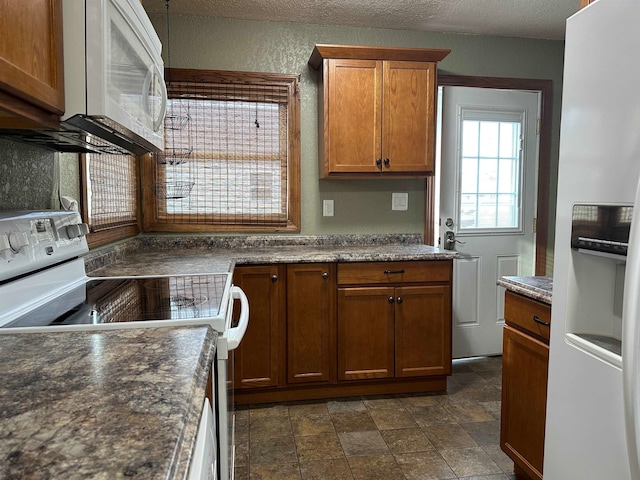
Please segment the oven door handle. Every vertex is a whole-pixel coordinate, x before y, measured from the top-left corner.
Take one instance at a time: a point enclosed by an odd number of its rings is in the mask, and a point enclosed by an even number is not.
[[[227,340],[228,350],[234,350],[240,343],[247,329],[249,318],[249,303],[246,295],[240,287],[234,285],[231,288],[231,292],[232,300],[239,299],[241,306],[240,315],[237,326],[227,330]]]

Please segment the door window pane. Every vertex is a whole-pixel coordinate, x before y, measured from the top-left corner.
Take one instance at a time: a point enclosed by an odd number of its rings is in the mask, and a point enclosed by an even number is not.
[[[462,153],[460,157],[459,226],[459,230],[500,230],[521,228],[520,190],[522,167],[522,154],[520,146],[522,142],[522,118],[510,112],[497,112],[463,111],[459,150]]]

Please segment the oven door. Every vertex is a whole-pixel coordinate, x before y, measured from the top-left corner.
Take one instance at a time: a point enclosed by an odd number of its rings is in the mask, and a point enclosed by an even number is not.
[[[218,337],[214,382],[214,390],[216,398],[217,436],[219,476],[220,480],[233,480],[234,476],[235,454],[235,427],[233,371],[233,352],[240,343],[246,331],[249,319],[249,307],[248,300],[244,292],[238,286],[232,286],[227,313],[227,327],[223,335]],[[234,300],[239,300],[240,304],[239,318],[236,326],[231,327],[233,312]]]

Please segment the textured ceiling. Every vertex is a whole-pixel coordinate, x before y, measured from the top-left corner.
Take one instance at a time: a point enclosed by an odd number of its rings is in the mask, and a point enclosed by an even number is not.
[[[565,20],[579,9],[580,0],[169,0],[169,10],[171,14],[225,17],[233,18],[303,23],[442,32],[564,40]],[[144,8],[151,13],[166,13],[166,0],[143,0]]]

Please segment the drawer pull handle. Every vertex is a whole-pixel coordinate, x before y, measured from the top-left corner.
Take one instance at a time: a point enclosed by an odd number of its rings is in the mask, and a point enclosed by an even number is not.
[[[541,325],[549,327],[550,325],[550,323],[549,322],[545,322],[538,317],[537,315],[533,315],[533,321]]]
[[[399,269],[401,270],[384,270],[384,274],[401,274],[405,273],[405,270],[403,269]]]

